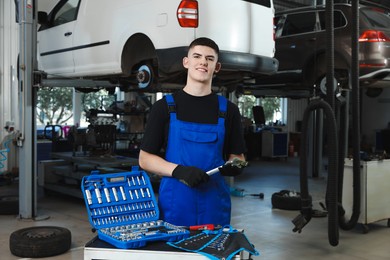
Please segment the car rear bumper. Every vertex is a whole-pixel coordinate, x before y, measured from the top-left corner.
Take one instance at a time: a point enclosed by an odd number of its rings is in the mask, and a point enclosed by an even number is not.
[[[272,74],[276,72],[279,64],[277,59],[268,57],[255,55],[246,53],[231,52],[225,51],[220,51],[219,60],[222,64],[221,71],[238,72],[242,71],[249,72],[255,74],[266,74],[264,75]],[[187,54],[187,47],[180,47],[176,48],[164,49],[157,50],[157,54],[159,62],[159,69],[163,74],[167,73],[168,74],[181,71],[183,70],[182,60]]]
[[[368,86],[372,87],[376,84],[378,88],[380,84],[381,85],[388,85],[390,82],[390,68],[385,68],[383,69],[376,70],[370,72],[366,70],[360,70],[360,75],[359,79],[361,86]]]

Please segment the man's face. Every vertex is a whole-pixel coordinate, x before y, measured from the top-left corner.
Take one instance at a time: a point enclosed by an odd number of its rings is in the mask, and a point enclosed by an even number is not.
[[[217,62],[218,58],[216,52],[211,48],[206,46],[198,45],[190,49],[188,53],[188,56],[183,59],[183,66],[188,70],[188,74],[191,79],[200,82],[206,82],[211,80],[214,74],[219,71],[221,64]]]

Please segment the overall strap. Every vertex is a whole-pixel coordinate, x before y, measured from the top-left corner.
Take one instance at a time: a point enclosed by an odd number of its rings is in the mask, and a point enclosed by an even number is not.
[[[168,113],[170,114],[170,118],[172,119],[176,119],[176,104],[175,104],[173,96],[170,94],[166,95],[165,94],[165,98],[168,106]]]
[[[218,120],[218,124],[224,124],[225,119],[227,114],[227,99],[225,97],[218,95],[219,105]]]

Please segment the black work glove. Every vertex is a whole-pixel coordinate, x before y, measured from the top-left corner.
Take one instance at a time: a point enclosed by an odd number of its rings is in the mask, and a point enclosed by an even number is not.
[[[173,171],[171,176],[179,180],[185,184],[190,187],[194,187],[198,185],[203,182],[207,182],[209,180],[210,176],[204,171],[196,167],[190,166],[188,166],[178,165]]]
[[[219,168],[218,168],[222,176],[237,176],[241,174],[243,170],[242,166],[241,168],[240,168],[236,166],[230,165],[232,164],[228,164],[223,166]]]

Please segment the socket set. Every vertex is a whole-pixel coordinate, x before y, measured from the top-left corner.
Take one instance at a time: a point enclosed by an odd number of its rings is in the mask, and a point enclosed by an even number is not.
[[[119,248],[127,249],[145,246],[148,241],[177,241],[188,237],[190,233],[185,229],[174,225],[159,219],[159,212],[158,207],[149,177],[144,171],[139,170],[139,166],[133,166],[130,172],[124,172],[109,174],[102,174],[98,171],[92,171],[90,175],[83,177],[81,186],[90,222],[93,227],[97,230],[99,238]]]

